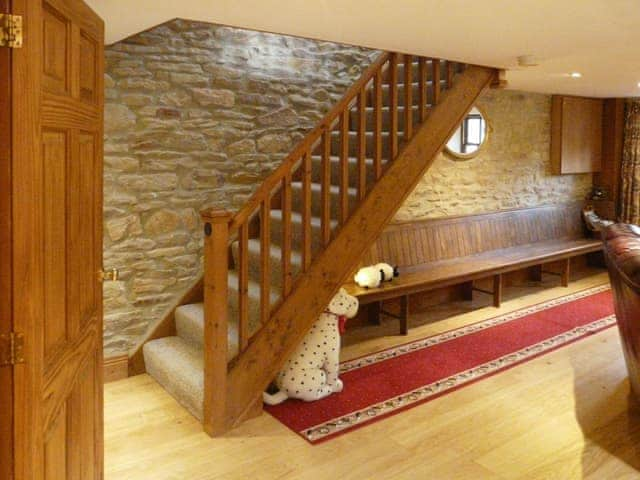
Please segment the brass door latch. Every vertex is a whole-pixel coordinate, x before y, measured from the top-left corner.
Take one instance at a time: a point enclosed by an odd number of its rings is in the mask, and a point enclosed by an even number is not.
[[[109,281],[117,281],[119,278],[119,270],[115,268],[113,268],[109,270],[103,270],[98,273],[99,280],[102,282]]]

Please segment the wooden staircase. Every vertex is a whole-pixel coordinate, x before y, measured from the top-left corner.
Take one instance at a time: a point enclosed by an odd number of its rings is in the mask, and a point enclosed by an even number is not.
[[[306,138],[296,146],[278,169],[266,179],[247,204],[238,213],[210,210],[203,212],[205,240],[205,270],[203,282],[189,294],[189,302],[175,310],[175,334],[144,344],[145,369],[203,421],[204,429],[211,435],[221,434],[261,411],[263,391],[320,313],[432,163],[484,88],[496,77],[496,70],[434,59],[384,52]],[[159,326],[154,338],[173,333],[174,326]],[[202,287],[205,301],[194,303]]]

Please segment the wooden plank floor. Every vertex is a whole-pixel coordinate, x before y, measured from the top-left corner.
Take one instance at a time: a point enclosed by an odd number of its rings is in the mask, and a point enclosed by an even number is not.
[[[106,480],[217,479],[474,479],[640,479],[640,408],[629,399],[629,388],[616,329],[611,329],[415,408],[314,447],[265,414],[221,438],[212,439],[202,432],[199,424],[146,374],[105,385]],[[440,307],[411,319],[415,325],[409,337],[381,336],[385,328],[394,335],[398,325],[391,321],[380,327],[360,328],[350,334],[342,358],[349,358],[476,321],[608,281],[602,271],[573,282],[569,288],[548,288],[558,282],[557,278],[545,279],[546,287],[508,288],[502,308],[485,307],[490,300],[479,297],[473,310],[468,305]],[[430,324],[424,319],[450,315],[452,310],[457,315]]]

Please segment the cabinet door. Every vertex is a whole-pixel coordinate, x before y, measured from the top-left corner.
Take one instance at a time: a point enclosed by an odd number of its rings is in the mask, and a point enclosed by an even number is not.
[[[588,98],[555,96],[553,100],[552,113],[552,146],[551,153],[554,173],[559,174],[591,173],[600,171],[602,159],[602,115],[603,107],[602,100]]]

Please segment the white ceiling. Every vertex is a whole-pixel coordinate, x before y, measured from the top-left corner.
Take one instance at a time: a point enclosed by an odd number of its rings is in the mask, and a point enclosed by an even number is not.
[[[107,43],[112,43],[174,18],[182,18],[359,45],[374,48],[444,58],[478,64],[507,68],[509,88],[532,91],[606,97],[640,96],[640,2],[634,0],[328,0],[85,0],[105,19]],[[540,66],[525,68],[517,67],[516,56],[530,53],[540,60]],[[582,72],[582,78],[569,78],[569,72]]]

